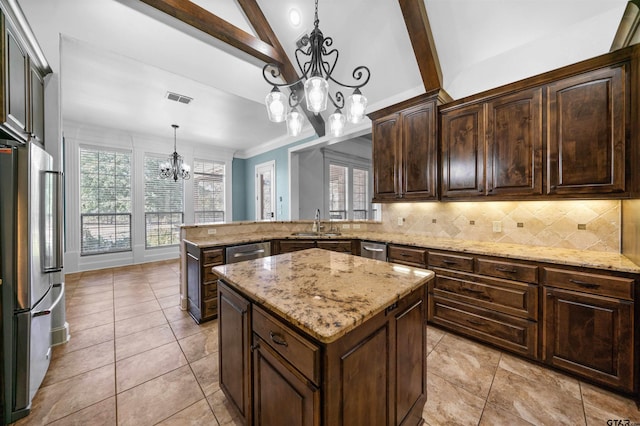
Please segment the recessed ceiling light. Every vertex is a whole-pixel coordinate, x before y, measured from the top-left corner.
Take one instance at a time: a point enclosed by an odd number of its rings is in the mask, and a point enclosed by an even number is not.
[[[300,11],[296,8],[291,8],[289,12],[289,20],[292,26],[297,27],[300,25],[301,21],[301,16]]]

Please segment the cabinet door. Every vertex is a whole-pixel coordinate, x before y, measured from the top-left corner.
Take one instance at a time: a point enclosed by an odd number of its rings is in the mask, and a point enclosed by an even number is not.
[[[398,148],[400,141],[400,133],[399,114],[393,114],[374,121],[372,128],[372,149],[374,177],[374,201],[384,201],[395,200],[399,195],[398,169],[400,161],[400,154]]]
[[[625,191],[625,171],[626,113],[625,108],[629,106],[626,66],[619,67],[603,69],[561,80],[548,86],[548,172],[549,180],[546,190],[548,194],[579,195],[621,193]]]
[[[255,424],[266,426],[278,426],[282,425],[301,426],[320,425],[320,390],[289,364],[286,359],[282,357],[270,347],[265,341],[254,335],[253,366],[254,375],[253,392],[253,405]]]
[[[402,144],[401,193],[403,198],[421,200],[437,199],[437,156],[438,158],[436,131],[436,103],[433,101],[408,110],[402,113]]]
[[[420,424],[423,408],[427,398],[426,377],[427,360],[423,349],[426,344],[426,307],[423,300],[419,300],[395,316],[396,346],[396,360],[395,364],[396,372],[396,419],[395,424]]]
[[[19,44],[11,30],[7,27],[3,37],[6,50],[3,57],[6,76],[4,98],[4,112],[3,116],[4,124],[13,136],[24,140],[28,139],[26,134],[28,117],[27,113],[28,103],[27,98],[28,88],[27,84],[29,75],[28,70],[28,57],[26,52]]]
[[[544,320],[543,351],[544,361],[552,365],[571,371],[586,378],[629,392],[633,391],[633,378],[635,373],[633,367],[633,312],[632,303],[611,298],[545,287],[543,313]]]
[[[488,103],[487,112],[487,194],[491,196],[524,195],[542,195],[542,139],[542,88],[537,88],[501,97]]]
[[[224,392],[229,401],[234,405],[244,420],[245,424],[252,424],[251,417],[251,396],[250,392],[251,378],[251,354],[250,350],[251,338],[251,319],[250,302],[228,287],[223,281],[218,281],[218,311],[219,367],[219,379],[220,387]]]
[[[485,158],[483,112],[483,105],[477,104],[442,113],[442,198],[464,198],[485,195]]]
[[[39,71],[32,65],[30,69],[30,115],[28,132],[30,133],[31,137],[41,143],[44,143],[44,81]]]
[[[317,247],[322,249],[351,254],[353,253],[352,243],[351,241],[319,240],[317,242]]]

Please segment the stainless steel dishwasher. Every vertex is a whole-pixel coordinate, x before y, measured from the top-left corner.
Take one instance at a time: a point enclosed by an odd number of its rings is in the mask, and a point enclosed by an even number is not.
[[[383,243],[377,243],[366,241],[361,241],[361,256],[377,260],[386,261],[387,259],[387,245]]]
[[[228,247],[226,249],[226,263],[229,264],[270,256],[270,242],[261,242]]]

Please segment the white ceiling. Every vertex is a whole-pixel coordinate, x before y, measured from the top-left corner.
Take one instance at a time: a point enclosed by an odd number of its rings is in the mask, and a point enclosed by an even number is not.
[[[262,63],[136,0],[18,0],[54,72],[60,73],[63,122],[114,128],[135,134],[172,138],[171,123],[180,124],[179,139],[235,150],[240,157],[256,154],[262,149],[296,141],[286,136],[285,126],[268,122],[263,102],[271,87],[262,78]],[[425,0],[442,70],[445,90],[455,99],[598,55],[608,51],[628,0]],[[320,27],[325,36],[332,36],[340,54],[335,74],[339,80],[349,81],[351,71],[358,65],[367,65],[372,71],[371,81],[363,89],[372,111],[424,92],[421,78],[397,0],[319,0]],[[258,0],[259,4],[292,61],[295,41],[312,27],[313,0]],[[195,0],[194,2],[252,35],[252,29],[235,0]],[[167,90],[195,98],[189,106],[164,99]],[[286,19],[291,8],[300,9],[302,24],[294,28]],[[312,132],[308,125],[306,137]]]

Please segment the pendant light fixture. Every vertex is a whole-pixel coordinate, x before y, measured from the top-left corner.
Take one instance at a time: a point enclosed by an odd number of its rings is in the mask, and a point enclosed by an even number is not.
[[[280,83],[276,80],[282,75],[279,65],[272,63],[266,64],[263,69],[263,77],[273,88],[265,100],[269,119],[274,122],[281,122],[286,120],[289,135],[298,135],[301,130],[303,118],[297,108],[305,98],[307,110],[316,114],[326,110],[329,100],[336,109],[334,113],[329,117],[330,131],[334,137],[343,134],[345,122],[358,123],[364,118],[367,104],[367,100],[360,90],[370,80],[370,69],[365,66],[357,66],[352,73],[354,84],[345,84],[336,80],[332,75],[338,59],[339,53],[337,49],[330,49],[334,42],[331,37],[324,37],[319,28],[318,7],[318,0],[316,0],[314,27],[310,35],[305,35],[300,41],[300,46],[295,51],[296,61],[302,74],[300,79],[291,83]],[[289,113],[286,113],[285,96],[279,89],[283,87],[289,88],[301,84],[304,88],[303,99],[299,98],[296,91],[292,90],[288,98]],[[345,100],[343,93],[338,90],[333,96],[329,91],[329,82],[354,90],[352,94]],[[347,114],[346,119],[341,110],[345,108]],[[306,62],[302,63],[306,58],[310,58]]]
[[[168,160],[160,164],[160,177],[163,179],[172,178],[175,182],[181,177],[184,181],[190,179],[190,167],[183,163],[183,157],[177,153],[176,146],[176,131],[179,126],[173,123],[171,126],[174,130],[174,152],[168,158]]]

